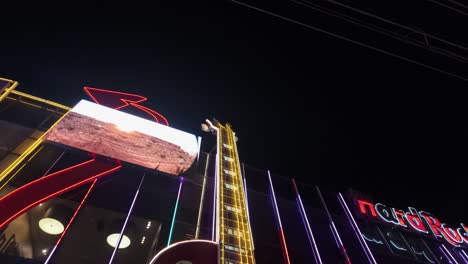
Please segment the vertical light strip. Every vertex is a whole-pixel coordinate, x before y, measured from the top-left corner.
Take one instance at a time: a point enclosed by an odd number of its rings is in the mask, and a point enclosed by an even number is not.
[[[54,162],[49,168],[42,176],[43,177],[49,174],[50,170],[52,170],[54,167],[59,161],[63,156],[65,153],[65,152],[64,150],[61,154]]]
[[[303,205],[302,200],[297,187],[296,183],[294,179],[292,179],[293,184],[296,194],[296,199],[304,226],[305,225],[308,236],[309,242],[312,248],[316,263],[322,264],[322,261],[320,255],[314,236],[305,210]]]
[[[98,179],[96,178],[91,185],[77,208],[74,213],[64,230],[57,241],[49,255],[44,263],[45,264],[47,264],[50,260],[52,256],[56,250],[58,246],[67,232],[69,228],[73,222],[78,213],[82,207],[87,198],[94,187]]]
[[[245,167],[243,162],[242,164],[242,171],[244,186],[244,194],[246,207],[247,213],[248,224],[249,228],[249,232],[252,248],[252,250],[255,250],[255,246],[253,238],[251,225],[250,220],[249,206],[247,190],[246,176],[245,171]]]
[[[201,147],[201,143],[202,139],[199,135],[198,137],[197,144],[198,145],[197,148],[198,146],[197,155],[197,164],[198,166],[200,151]]]
[[[347,264],[351,264],[351,262],[345,247],[337,230],[327,205],[324,199],[318,186],[315,186],[316,191],[322,205],[329,221],[329,226],[336,243],[337,243],[338,248],[340,248],[343,255]]]
[[[137,190],[135,194],[129,210],[127,215],[123,226],[121,230],[118,242],[116,245],[109,261],[109,264],[111,264],[120,245],[121,241],[123,237],[123,234],[127,224],[130,216],[132,212],[134,205],[138,196],[143,182],[145,177],[145,174],[143,174]]]
[[[453,260],[454,264],[459,264],[454,257],[450,252],[445,246],[444,244],[441,244],[442,249],[446,251],[445,252],[449,255],[447,256],[450,256],[450,259]]]
[[[465,251],[466,250],[460,249],[461,252],[467,262],[468,262],[468,256]]]
[[[174,228],[175,220],[177,213],[178,205],[180,197],[180,195],[183,183],[183,178],[181,178],[180,181],[177,197],[175,205],[170,229],[169,234],[167,246],[168,246],[171,244],[172,236]]]
[[[357,236],[359,241],[365,252],[368,259],[371,264],[377,264],[376,260],[375,259],[366,242],[362,236],[362,234],[356,222],[353,217],[351,212],[344,199],[341,193],[338,193],[338,198],[341,204],[344,209],[347,216],[350,221],[354,231]]]
[[[457,251],[457,253],[460,257],[460,258],[463,262],[463,263],[467,264],[468,262],[466,261],[468,261],[465,255],[462,254],[461,251]]]
[[[278,221],[279,229],[280,236],[282,240],[283,250],[284,257],[285,259],[285,263],[290,264],[289,254],[288,253],[287,246],[284,234],[281,220],[275,194],[274,189],[271,178],[270,172],[268,169],[268,176],[270,185],[270,189],[272,196],[272,200],[274,204],[275,207],[274,207],[277,220]]]
[[[213,193],[214,193],[213,208],[214,213],[213,214],[213,223],[212,236],[212,240],[219,243],[220,232],[219,227],[219,223],[217,223],[218,219],[220,221],[219,217],[220,213],[220,203],[219,199],[220,191],[219,184],[220,178],[219,180],[220,174],[220,164],[219,160],[221,156],[221,152],[220,136],[221,138],[220,131],[218,128],[214,126],[207,120],[210,125],[211,129],[216,132],[217,144],[217,150],[215,168],[215,178],[214,185],[215,187]],[[218,258],[219,256],[219,249],[218,251]]]
[[[201,224],[201,217],[203,209],[204,200],[205,194],[206,184],[207,174],[209,163],[210,156],[211,155],[207,154],[207,159],[206,159],[204,175],[203,181],[201,194],[200,201],[199,212],[197,221],[197,225],[195,235],[195,239],[198,239],[199,235],[200,228]]]

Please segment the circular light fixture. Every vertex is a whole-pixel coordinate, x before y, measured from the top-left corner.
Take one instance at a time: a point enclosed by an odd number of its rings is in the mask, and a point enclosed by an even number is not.
[[[115,248],[118,242],[120,235],[119,233],[115,233],[113,234],[112,234],[107,237],[107,243],[111,246]],[[131,240],[125,235],[123,235],[121,242],[119,246],[119,249],[127,248],[131,243]]]
[[[61,222],[56,219],[52,218],[44,218],[39,221],[39,226],[41,230],[48,234],[56,235],[61,234],[64,230],[64,226]]]

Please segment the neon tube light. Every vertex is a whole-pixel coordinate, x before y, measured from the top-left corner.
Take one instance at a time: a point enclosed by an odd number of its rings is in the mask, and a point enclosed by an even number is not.
[[[119,237],[118,242],[116,245],[109,261],[109,264],[111,264],[117,251],[119,248],[121,242],[124,235],[123,234],[127,224],[130,216],[132,212],[134,205],[138,196],[143,182],[145,177],[145,175],[144,173],[141,179],[137,190],[135,194],[129,210],[126,217],[125,221],[120,233]]]
[[[338,248],[340,248],[343,255],[347,264],[351,264],[351,262],[348,255],[345,247],[337,230],[330,213],[327,205],[324,199],[318,186],[315,186],[316,191],[322,205],[326,213],[327,217],[329,221],[329,226],[336,243],[337,243]]]
[[[88,178],[86,178],[71,185],[65,185],[68,186],[63,188],[55,191],[50,191],[50,194],[43,196],[45,197],[40,198],[41,196],[37,197],[34,201],[20,209],[13,209],[14,214],[10,214],[0,215],[1,219],[0,224],[0,229],[4,228],[3,227],[25,211],[42,202],[66,192],[77,187],[92,181],[96,178],[109,174],[118,170],[123,166],[119,165],[112,168]],[[95,161],[95,158],[87,161],[62,170],[48,175],[44,177],[35,180],[22,186],[5,196],[0,199],[0,205],[10,202],[7,200],[15,199],[17,193],[33,191],[34,193],[34,189],[42,187],[52,178],[52,180],[64,173],[85,165],[86,165]]]
[[[95,179],[89,188],[87,192],[83,198],[81,202],[77,208],[74,213],[64,230],[60,236],[60,237],[54,246],[52,250],[44,263],[45,264],[47,264],[50,260],[55,251],[62,240],[64,236],[67,232],[69,228],[73,222],[76,216],[80,210],[87,198],[91,191],[94,187],[97,181],[97,179]]]
[[[268,175],[270,186],[271,195],[274,206],[276,217],[279,227],[279,231],[281,239],[282,239],[283,253],[283,257],[285,258],[285,262],[289,264],[291,263],[289,257],[287,246],[284,234],[278,207],[275,194],[274,189],[271,178],[270,172],[268,169]]]
[[[249,207],[247,190],[246,179],[245,175],[244,164],[243,165],[242,170],[243,168],[243,172],[244,194],[245,203],[246,205],[247,217],[249,228],[249,233],[252,246],[252,250],[254,250],[255,249],[252,232],[250,221]]]
[[[380,240],[378,240],[374,238],[371,239],[366,236],[363,234],[363,238],[368,241],[371,242],[373,242],[377,244],[382,244],[384,243]]]
[[[56,126],[66,115],[65,113],[64,115],[57,120],[51,127],[34,142],[13,162],[2,172],[0,174],[0,181],[1,181],[11,172],[29,155],[44,141],[44,136]]]
[[[460,249],[461,253],[462,254],[464,259],[465,259],[465,263],[468,263],[468,256],[466,252],[462,249]]]
[[[6,180],[2,186],[0,186],[0,190],[4,188],[11,180],[15,178],[18,173],[22,171],[22,170],[37,154],[42,150],[44,146],[41,146],[37,151],[33,153],[29,159],[16,171],[13,175]]]
[[[344,209],[347,216],[350,221],[354,231],[357,236],[359,241],[365,252],[368,259],[371,264],[377,264],[377,263],[374,257],[367,244],[362,236],[362,234],[356,222],[353,217],[351,212],[344,199],[341,193],[338,193],[338,198],[341,204]]]
[[[142,102],[147,101],[147,98],[139,95],[102,89],[88,87],[84,87],[84,90],[92,100],[99,104],[103,105],[108,106],[117,110],[121,109],[130,105],[149,114],[156,122],[169,126],[167,119],[159,113],[149,108],[148,108],[138,104]],[[112,96],[108,103],[104,103],[97,99],[97,94],[106,94]]]
[[[206,186],[207,173],[209,164],[210,155],[208,153],[207,155],[207,159],[206,159],[204,175],[203,181],[201,194],[200,201],[199,212],[197,222],[197,226],[195,235],[195,239],[198,239],[199,235],[200,228],[201,224],[201,216],[202,214],[204,201]]]
[[[71,108],[67,106],[51,101],[38,97],[24,93],[19,91],[13,90],[11,93],[19,96],[22,97],[30,99],[34,101],[36,101],[52,106],[59,108],[63,110],[67,111],[71,110]]]
[[[178,205],[180,197],[180,195],[183,183],[183,181],[181,178],[180,182],[177,197],[174,209],[171,225],[169,234],[167,246],[169,246],[171,243],[174,226],[176,216],[177,212]]]
[[[295,188],[296,196],[296,201],[297,201],[301,217],[306,228],[306,231],[308,235],[309,243],[311,244],[313,253],[315,258],[316,262],[321,264],[322,262],[320,255],[314,236],[309,222],[307,216],[306,212],[303,205],[302,200],[297,187],[296,183],[294,179],[292,179],[294,190]]]
[[[12,85],[4,90],[3,94],[1,95],[0,96],[0,102],[5,98],[9,95],[8,94],[14,90],[18,84],[18,82],[4,79],[2,79],[2,80],[12,83]]]
[[[445,251],[447,255],[448,253],[449,258],[452,262],[453,259],[454,264],[459,264],[450,252],[445,246],[444,244],[441,244],[442,251],[446,250]]]

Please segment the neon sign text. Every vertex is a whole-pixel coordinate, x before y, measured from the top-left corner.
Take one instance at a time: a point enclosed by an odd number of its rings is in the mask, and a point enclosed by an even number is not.
[[[461,222],[460,227],[456,228],[449,227],[431,214],[424,211],[417,211],[414,207],[409,207],[407,212],[405,211],[389,207],[381,203],[372,203],[368,201],[358,199],[357,204],[359,209],[359,213],[363,216],[369,217],[390,224],[402,227],[412,231],[427,234],[432,234],[435,238],[444,240],[454,246],[458,247],[464,244],[468,245],[468,228]]]

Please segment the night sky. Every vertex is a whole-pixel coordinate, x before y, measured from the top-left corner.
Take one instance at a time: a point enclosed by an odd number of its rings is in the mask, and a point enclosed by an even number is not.
[[[466,201],[468,132],[467,119],[468,102],[466,81],[357,45],[229,1],[197,2],[174,1],[170,6],[155,3],[145,6],[135,3],[104,5],[63,2],[60,6],[42,3],[25,11],[4,12],[1,19],[0,76],[19,81],[19,90],[70,106],[87,97],[81,87],[88,86],[145,95],[150,99],[144,105],[164,114],[173,127],[205,137],[199,126],[205,118],[216,118],[222,122],[230,122],[238,135],[240,157],[246,164],[335,190],[351,187],[372,195],[378,200],[401,209],[411,205],[434,213],[443,221],[456,223],[468,220]],[[467,65],[454,63],[336,21],[334,18],[315,13],[288,1],[273,5],[254,0],[249,3],[330,31],[368,43],[461,74],[467,69]],[[407,6],[403,9],[372,6],[374,10],[461,43],[466,39],[466,27],[461,26],[458,14],[433,7],[415,13],[414,6]],[[434,18],[434,10],[439,10],[437,25],[427,22]],[[429,6],[427,1],[420,0],[420,5]],[[355,1],[362,6],[371,2]]]

